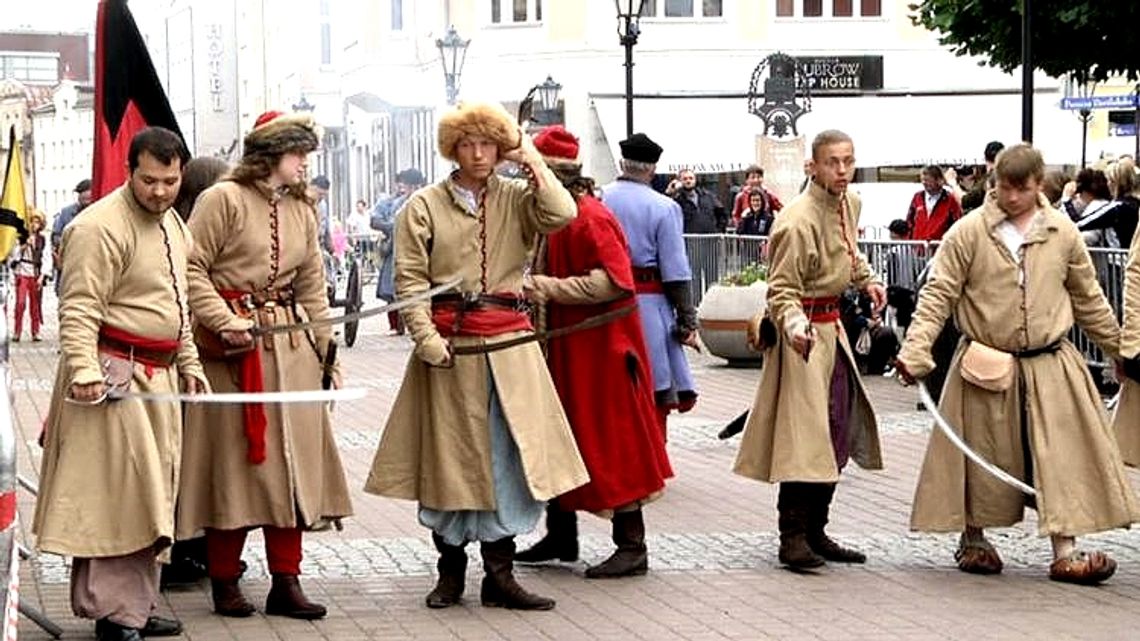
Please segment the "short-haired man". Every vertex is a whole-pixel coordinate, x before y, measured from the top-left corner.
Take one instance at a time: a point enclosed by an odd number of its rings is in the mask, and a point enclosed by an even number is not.
[[[636,133],[620,143],[622,173],[617,180],[603,188],[603,201],[621,225],[629,243],[633,272],[645,337],[651,360],[658,419],[662,430],[671,411],[687,412],[695,405],[697,398],[696,388],[683,348],[685,344],[696,345],[697,314],[691,302],[689,287],[692,275],[683,238],[680,207],[676,202],[656,192],[650,185],[663,149],[643,133]]]
[[[418,521],[429,529],[439,554],[439,582],[426,598],[428,608],[444,608],[458,604],[464,591],[468,542],[479,542],[485,571],[480,597],[484,606],[529,610],[552,610],[554,600],[528,592],[516,582],[513,571],[516,536],[531,531],[543,513],[545,501],[585,484],[589,479],[539,345],[528,343],[488,353],[462,356],[454,352],[526,336],[534,329],[521,301],[525,270],[539,237],[571,223],[578,211],[574,200],[503,107],[490,103],[462,103],[439,119],[439,153],[459,168],[439,182],[413,193],[396,221],[396,294],[403,299],[460,277],[461,292],[443,294],[403,309],[405,323],[416,346],[388,420],[364,491],[419,502]],[[529,181],[506,179],[494,173],[498,163],[509,160],[519,164]]]
[[[51,237],[52,264],[54,273],[55,291],[58,297],[60,291],[60,266],[62,261],[61,250],[62,235],[66,227],[72,223],[78,214],[90,205],[92,197],[92,184],[90,179],[82,179],[75,187],[76,201],[66,206],[57,213],[53,223]]]
[[[963,572],[990,574],[1002,571],[1002,559],[984,535],[984,528],[1012,526],[1023,519],[1026,505],[1037,508],[1039,532],[1052,538],[1054,560],[1048,574],[1053,580],[1085,584],[1099,583],[1114,574],[1116,563],[1102,552],[1078,550],[1074,536],[1128,526],[1140,518],[1140,509],[1125,474],[1119,450],[1081,352],[1066,338],[1075,323],[1111,357],[1118,356],[1120,329],[1099,285],[1085,243],[1074,225],[1038,192],[1044,176],[1044,159],[1035,148],[1021,143],[1002,152],[994,165],[998,183],[981,208],[964,217],[943,239],[896,365],[905,383],[926,376],[934,367],[930,349],[947,319],[953,317],[965,338],[960,344],[942,393],[939,410],[980,456],[1036,489],[1032,498],[974,465],[938,430],[932,434],[914,498],[911,526],[915,531],[962,532],[955,558]]]
[[[178,134],[153,126],[134,135],[128,154],[129,182],[92,205],[64,231],[61,244],[64,258],[60,308],[61,355],[48,416],[39,494],[33,527],[40,550],[73,557],[70,598],[75,615],[96,620],[96,637],[101,641],[137,641],[140,636],[181,633],[179,622],[150,615],[158,596],[158,556],[174,539],[174,511],[180,461],[182,414],[178,403],[152,404],[129,398],[107,402],[108,385],[123,386],[134,392],[164,394],[205,389],[204,374],[191,336],[187,302],[187,255],[192,244],[186,227],[172,207],[179,190],[183,163],[190,158]]]
[[[906,223],[909,229],[908,239],[922,241],[939,241],[946,232],[962,215],[962,210],[957,198],[946,188],[942,167],[935,165],[928,165],[921,171],[921,181],[923,189],[918,191],[912,198],[906,218]]]
[[[398,173],[396,179],[397,190],[395,195],[378,202],[373,209],[370,219],[370,224],[372,228],[381,232],[386,237],[381,242],[381,265],[377,281],[377,298],[391,302],[395,300],[395,286],[394,271],[395,267],[394,238],[397,217],[410,195],[425,184],[425,178],[417,168],[407,168]],[[399,312],[388,312],[389,327],[393,334],[402,335],[405,329]]]
[[[818,567],[826,561],[861,563],[866,559],[863,553],[841,547],[824,533],[837,481],[849,458],[868,470],[883,467],[875,416],[859,377],[855,358],[840,321],[839,298],[851,284],[868,295],[875,311],[883,309],[887,292],[856,247],[860,202],[847,188],[856,169],[852,138],[837,130],[821,132],[812,143],[812,184],[786,207],[776,221],[771,237],[767,317],[774,331],[759,316],[750,323],[750,342],[766,350],[759,386],[735,465],[735,473],[769,483],[780,483],[778,503],[780,539],[779,561],[794,570]]]
[[[750,209],[750,194],[758,193],[762,196],[761,209],[768,215],[773,215],[783,209],[783,204],[776,195],[763,186],[764,178],[764,169],[757,165],[752,165],[745,171],[745,185],[735,197],[731,216],[734,226],[739,227],[741,218],[744,212]]]

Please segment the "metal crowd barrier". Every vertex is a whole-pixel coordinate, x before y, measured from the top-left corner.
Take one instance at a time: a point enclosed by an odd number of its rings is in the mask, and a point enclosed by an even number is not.
[[[686,250],[693,276],[690,287],[691,299],[695,305],[699,305],[707,289],[738,272],[750,264],[767,262],[768,241],[766,237],[725,234],[685,235]],[[887,284],[915,290],[918,277],[933,256],[938,244],[918,241],[859,240],[858,245],[874,271],[884,279]],[[1127,258],[1127,250],[1091,248],[1090,253],[1100,285],[1119,322],[1122,318],[1124,269]],[[1110,372],[1109,361],[1098,347],[1080,329],[1074,328],[1069,338],[1081,350],[1090,366],[1105,368]]]

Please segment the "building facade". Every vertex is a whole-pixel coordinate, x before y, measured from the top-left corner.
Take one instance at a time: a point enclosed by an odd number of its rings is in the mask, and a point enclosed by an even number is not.
[[[51,101],[31,110],[33,153],[34,187],[28,189],[28,194],[34,194],[35,205],[43,211],[51,224],[53,216],[66,205],[75,201],[74,187],[82,180],[91,176],[94,125],[93,88],[65,80],[53,92]]]

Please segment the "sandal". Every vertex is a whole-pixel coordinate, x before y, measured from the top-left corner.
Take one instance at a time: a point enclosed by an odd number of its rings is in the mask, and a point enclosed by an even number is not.
[[[1115,561],[1102,552],[1098,551],[1088,552],[1077,550],[1068,556],[1054,560],[1050,566],[1049,578],[1055,581],[1086,585],[1094,585],[1104,581],[1115,573],[1117,565]]]
[[[1003,568],[1003,563],[996,550],[988,540],[969,540],[963,535],[960,540],[958,549],[954,552],[954,557],[961,571],[974,574],[985,575],[999,574]]]

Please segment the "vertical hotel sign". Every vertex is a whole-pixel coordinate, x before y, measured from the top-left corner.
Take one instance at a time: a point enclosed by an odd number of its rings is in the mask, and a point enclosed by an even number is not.
[[[210,104],[214,112],[226,112],[224,101],[224,84],[223,80],[225,60],[224,59],[225,51],[224,32],[221,24],[215,23],[207,25],[207,55],[208,83]]]
[[[859,92],[883,89],[883,56],[801,56],[796,59],[808,81],[808,85],[812,94],[825,94],[831,92]]]

